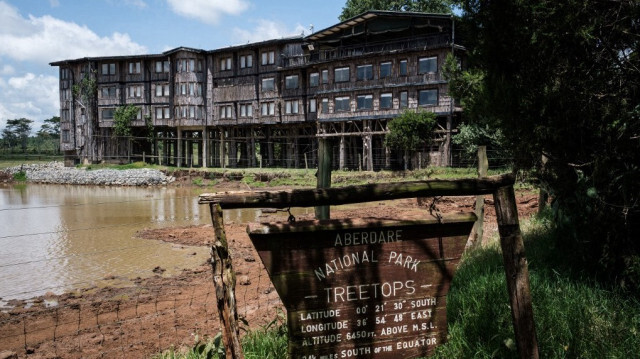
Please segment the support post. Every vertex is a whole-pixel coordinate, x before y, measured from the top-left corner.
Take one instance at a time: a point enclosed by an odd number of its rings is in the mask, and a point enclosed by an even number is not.
[[[477,219],[472,229],[469,241],[468,246],[475,247],[481,245],[483,237],[484,213],[484,195],[479,195],[476,197],[475,212]],[[488,160],[486,150],[486,146],[478,146],[478,178],[486,177],[488,173]]]
[[[534,321],[527,263],[522,235],[520,231],[517,208],[513,186],[506,186],[498,189],[493,194],[495,205],[500,241],[505,269],[507,287],[509,294],[515,337],[520,358],[539,358],[538,346]]]
[[[239,337],[238,317],[237,312],[235,294],[235,274],[233,270],[227,241],[224,226],[222,209],[218,203],[210,203],[210,209],[215,236],[214,243],[211,244],[211,263],[219,316],[222,327],[222,338],[226,353],[226,358],[239,359],[245,358],[240,344]]]
[[[318,189],[327,188],[331,187],[331,176],[332,162],[331,160],[332,148],[330,140],[326,139],[319,139],[318,157],[317,186]],[[327,204],[326,206],[319,206],[315,207],[316,220],[330,219],[330,208]]]
[[[540,187],[539,191],[538,206],[538,214],[542,213],[545,209],[549,198],[549,195],[547,191],[541,187]],[[546,169],[546,165],[548,161],[548,157],[543,154],[541,158],[540,175],[544,175],[544,173]]]

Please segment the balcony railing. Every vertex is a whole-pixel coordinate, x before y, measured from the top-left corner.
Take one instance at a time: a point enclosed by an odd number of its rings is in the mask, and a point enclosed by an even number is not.
[[[378,54],[416,50],[424,50],[451,46],[451,38],[450,34],[438,34],[436,35],[418,36],[390,41],[369,43],[365,44],[350,46],[343,46],[328,50],[315,51],[310,54],[302,55],[286,56],[282,58],[283,67],[293,67],[302,66],[311,63],[351,58],[365,55]]]

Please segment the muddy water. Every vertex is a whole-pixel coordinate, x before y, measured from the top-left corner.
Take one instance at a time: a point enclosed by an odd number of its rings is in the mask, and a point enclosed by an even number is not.
[[[25,299],[51,292],[58,293],[79,288],[109,285],[127,285],[132,278],[154,276],[153,268],[160,267],[165,270],[162,275],[167,276],[204,263],[208,256],[206,248],[179,246],[157,241],[135,238],[135,233],[144,228],[153,228],[205,224],[211,223],[208,206],[197,204],[198,191],[190,188],[131,188],[43,185],[30,184],[14,186],[0,186],[0,306],[10,299]],[[259,220],[260,210],[225,210],[225,222],[244,223]]]

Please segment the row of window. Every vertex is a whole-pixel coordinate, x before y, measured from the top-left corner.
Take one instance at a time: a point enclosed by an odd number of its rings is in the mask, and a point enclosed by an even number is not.
[[[202,96],[202,84],[195,82],[186,82],[182,83],[176,83],[175,90],[177,95],[192,96]],[[126,92],[127,98],[142,98],[143,89],[143,85],[130,85],[126,87]],[[99,94],[101,98],[116,98],[117,94],[116,90],[116,86],[104,86],[100,87]],[[155,84],[155,97],[165,97],[170,95],[169,88],[169,84]]]
[[[202,60],[190,58],[192,59],[181,59],[177,60],[176,72],[202,72],[203,70]],[[117,68],[116,63],[102,63],[100,69],[100,75],[116,75]],[[166,60],[161,61],[156,61],[155,64],[154,69],[156,73],[168,73],[170,70],[170,61]],[[142,70],[141,67],[142,66],[141,62],[128,62],[128,74],[140,74]],[[65,79],[69,77],[68,72],[66,72],[64,68],[61,73],[61,79]]]
[[[189,106],[175,106],[175,118],[185,118],[200,119],[204,118],[204,110],[202,106],[187,105]],[[427,89],[418,91],[417,101],[419,106],[434,106],[438,104],[438,89]],[[373,109],[373,94],[363,94],[355,96],[355,110],[360,111]],[[351,96],[340,96],[333,99],[334,103],[333,112],[335,113],[351,111]],[[393,109],[393,93],[381,93],[379,97],[379,110]],[[284,114],[296,114],[300,113],[300,100],[286,100],[284,103]],[[219,105],[219,119],[229,119],[234,118],[233,111],[233,104]],[[250,103],[243,103],[238,106],[238,117],[253,117],[253,105]],[[263,116],[271,116],[275,115],[275,102],[261,102],[260,113]],[[155,112],[156,119],[170,119],[170,112],[169,107],[156,107]],[[400,109],[408,107],[408,91],[403,91],[398,93],[398,106]],[[329,104],[329,98],[321,98],[321,113],[330,113]],[[114,108],[102,109],[102,119],[113,119]],[[317,112],[317,99],[309,99],[309,112],[313,113]],[[140,119],[140,111],[136,119]]]
[[[192,58],[177,60],[176,72],[202,72],[202,60]],[[417,70],[418,74],[436,73],[438,69],[437,57],[424,57],[418,59]],[[363,80],[372,80],[374,77],[374,68],[373,64],[365,64],[356,67],[356,79],[360,81]],[[378,64],[378,78],[381,79],[393,76],[393,67],[391,61],[386,61]],[[350,67],[342,67],[334,69],[334,82],[346,82],[350,80]],[[271,65],[275,63],[275,51],[261,52],[261,65]],[[101,75],[116,75],[116,63],[103,63],[101,66]],[[155,73],[169,72],[171,63],[167,60],[155,62]],[[408,72],[408,59],[403,59],[398,62],[397,76],[407,76]],[[253,67],[253,56],[249,54],[240,56],[240,68],[249,68]],[[232,57],[225,57],[220,59],[219,63],[221,71],[225,71],[232,70]],[[129,74],[141,74],[141,62],[128,62]],[[320,73],[312,73],[310,76],[310,86],[319,86]],[[322,83],[328,83],[328,70],[322,70]],[[61,69],[61,79],[69,79],[69,73],[67,69]]]
[[[426,57],[418,59],[417,74],[425,74],[438,72],[438,68],[437,57]],[[374,80],[374,68],[373,64],[356,65],[356,81]],[[309,87],[318,87],[320,83],[325,84],[329,83],[328,69],[319,72],[311,73],[309,77]],[[334,82],[338,83],[351,81],[351,66],[339,67],[334,69]],[[393,68],[391,60],[386,62],[381,62],[378,66],[378,78],[383,79],[393,76]],[[398,62],[397,76],[408,76],[408,59],[403,59]]]
[[[176,72],[202,72],[203,68],[202,60],[192,58],[188,59],[181,59],[177,60]],[[271,65],[275,63],[275,51],[268,51],[261,54],[261,65]],[[102,63],[100,73],[103,75],[116,75],[116,63]],[[170,62],[167,60],[155,62],[155,73],[168,73],[170,70]],[[249,68],[253,67],[253,55],[240,55],[240,68]],[[221,71],[232,70],[232,57],[220,58],[219,62]],[[141,74],[141,62],[128,62],[128,74]],[[69,75],[68,69],[61,69],[61,79],[67,79]]]

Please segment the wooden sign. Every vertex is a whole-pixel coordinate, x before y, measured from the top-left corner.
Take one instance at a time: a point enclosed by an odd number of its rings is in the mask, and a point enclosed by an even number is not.
[[[251,224],[247,230],[288,313],[289,353],[291,358],[316,359],[357,358],[408,358],[429,355],[437,345],[446,339],[447,332],[446,309],[446,294],[476,217],[471,213],[417,221],[365,220],[346,220],[316,221],[281,224]]]

